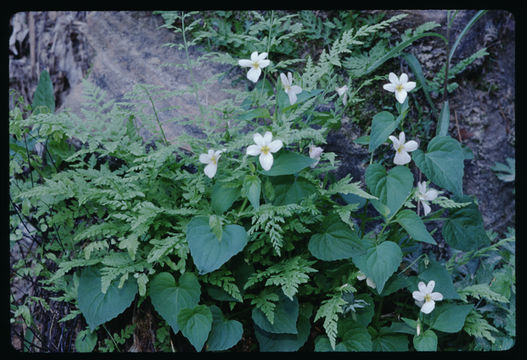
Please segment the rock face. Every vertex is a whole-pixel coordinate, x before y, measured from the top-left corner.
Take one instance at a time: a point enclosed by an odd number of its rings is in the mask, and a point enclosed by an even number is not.
[[[226,98],[226,93],[221,90],[228,85],[215,80],[199,91],[199,100],[189,90],[197,84],[202,84],[223,71],[218,64],[210,63],[201,63],[198,71],[190,71],[186,69],[187,60],[185,50],[163,45],[180,41],[171,30],[159,27],[164,24],[160,16],[153,16],[148,12],[90,12],[86,18],[85,35],[95,54],[91,64],[88,80],[107,92],[109,99],[121,100],[124,94],[133,89],[138,84],[147,84],[172,93],[163,101],[156,101],[154,105],[158,110],[169,107],[174,110],[156,112],[164,126],[165,134],[169,141],[182,132],[182,126],[176,121],[170,121],[180,117],[200,119],[200,104],[205,106],[216,103]],[[75,111],[79,105],[83,86],[75,86],[64,101],[63,108],[69,108]],[[193,61],[200,55],[192,47],[191,54]],[[139,91],[138,95],[148,97],[147,93]]]
[[[33,74],[29,79],[13,76],[10,85],[14,88],[22,88],[18,84],[26,82],[21,91],[27,99],[31,99],[41,70],[48,69],[55,87],[58,111],[69,110],[78,115],[83,99],[82,78],[86,79],[106,92],[106,99],[121,101],[125,94],[141,84],[147,85],[148,93],[137,88],[137,95],[143,97],[151,115],[154,115],[148,98],[152,91],[165,91],[166,99],[154,103],[165,133],[169,141],[182,132],[183,128],[176,120],[184,118],[204,121],[199,104],[206,106],[224,100],[227,94],[221,90],[231,86],[213,79],[224,70],[220,65],[209,62],[199,64],[199,71],[190,71],[186,69],[187,60],[185,51],[176,47],[163,46],[169,43],[182,42],[171,29],[161,28],[164,20],[159,16],[152,16],[152,12],[130,11],[93,11],[81,14],[73,13],[18,13],[12,20],[14,32],[11,41],[12,53],[17,52],[10,64],[10,74]],[[40,28],[36,42],[42,53],[37,53],[36,67],[16,50],[28,44],[30,19]],[[79,39],[84,46],[77,51],[72,41],[57,41],[63,32],[67,33],[66,39]],[[192,47],[189,53],[193,62],[202,54]],[[195,84],[198,88],[198,98],[190,91]],[[62,82],[68,84],[62,88],[56,84]],[[64,50],[51,52],[57,46]],[[168,108],[172,110],[159,111]]]

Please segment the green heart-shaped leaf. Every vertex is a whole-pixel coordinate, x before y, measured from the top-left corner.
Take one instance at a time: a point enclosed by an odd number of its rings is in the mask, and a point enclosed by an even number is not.
[[[405,166],[396,166],[387,172],[383,166],[378,163],[373,163],[366,169],[365,176],[366,183],[372,195],[376,196],[380,200],[370,200],[379,213],[387,218],[394,215],[404,203],[412,190],[414,178],[410,170]],[[385,205],[390,210],[386,213],[384,209]]]
[[[418,336],[414,334],[413,341],[414,346],[417,351],[437,351],[437,345],[438,341],[437,336],[430,328]]]
[[[331,216],[326,219],[322,226],[322,231],[311,236],[308,244],[308,248],[312,255],[318,259],[326,261],[332,261],[350,258],[354,255],[365,251],[369,244],[359,238],[356,232],[352,231],[348,225],[339,220],[337,216]]]
[[[179,284],[177,284],[174,278],[170,273],[163,272],[156,275],[149,283],[149,293],[152,304],[161,317],[166,320],[176,334],[180,329],[177,316],[182,308],[193,308],[198,304],[201,293],[200,285],[195,275],[191,273],[185,273],[179,277]]]
[[[377,291],[381,293],[386,282],[391,275],[396,271],[402,260],[402,252],[399,246],[395,242],[389,241],[385,241],[380,244],[372,247],[362,254],[354,256],[352,260],[357,267],[368,277],[372,279],[376,286]]]
[[[428,145],[426,153],[419,149],[414,152],[412,156],[415,163],[424,174],[429,179],[435,184],[451,192],[458,197],[463,197],[463,191],[464,157],[464,153],[459,142],[448,136],[437,136],[432,139]]]
[[[242,325],[239,321],[226,319],[220,309],[213,304],[210,308],[213,319],[211,331],[207,341],[207,351],[221,351],[226,350],[234,346],[241,340],[243,333],[243,329]]]
[[[184,308],[180,310],[177,318],[180,325],[182,334],[188,339],[198,352],[202,349],[207,339],[212,327],[212,315],[210,309],[205,305],[198,305],[193,308]]]
[[[138,289],[135,279],[129,279],[123,283],[122,288],[118,288],[118,280],[112,281],[105,294],[101,292],[101,277],[99,269],[93,267],[89,267],[82,270],[80,275],[77,296],[77,302],[80,310],[83,314],[90,329],[93,330],[99,325],[104,323],[114,318],[120,314],[127,308],[128,308],[136,296]]]
[[[200,216],[192,219],[187,226],[186,237],[192,258],[201,275],[211,272],[219,268],[233,256],[241,251],[247,243],[247,234],[244,228],[238,225],[224,225],[220,241],[213,230],[210,226],[208,217]]]

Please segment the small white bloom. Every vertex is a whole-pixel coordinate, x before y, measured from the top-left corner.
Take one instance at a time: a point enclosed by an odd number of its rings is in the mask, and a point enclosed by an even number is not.
[[[345,86],[335,88],[335,89],[337,93],[342,99],[343,104],[346,105],[347,103],[347,93],[348,89],[347,85],[343,85]]]
[[[283,144],[281,140],[272,140],[272,133],[268,131],[263,135],[256,133],[253,138],[255,145],[248,146],[246,152],[248,155],[257,156],[259,155],[259,160],[261,165],[264,170],[269,170],[272,166],[274,159],[272,154],[278,151],[282,148]]]
[[[297,94],[301,93],[302,91],[301,87],[297,85],[292,85],[292,76],[291,72],[289,72],[288,71],[287,78],[285,74],[281,73],[280,74],[281,81],[285,91],[287,94],[289,98],[290,104],[293,105],[297,100]]]
[[[423,205],[424,213],[425,217],[431,210],[431,209],[428,203],[428,201],[432,201],[436,199],[438,195],[438,191],[434,189],[431,188],[427,191],[426,182],[422,181],[424,182],[418,182],[417,187],[418,185],[418,190],[417,195],[419,202]]]
[[[311,165],[311,168],[313,168],[317,165],[320,160],[323,150],[321,147],[313,146],[315,145],[310,145],[309,148],[309,154],[310,158],[316,160],[316,162]]]
[[[214,151],[213,149],[209,149],[207,154],[201,154],[199,157],[199,161],[202,163],[207,164],[204,169],[204,173],[210,178],[214,177],[216,173],[218,164],[218,161],[221,155],[221,153],[225,151],[226,150],[220,150]]]
[[[251,55],[251,60],[245,59],[239,60],[239,65],[243,67],[251,67],[247,74],[247,78],[256,84],[260,76],[262,70],[260,69],[264,68],[270,64],[270,60],[266,59],[268,53],[264,52],[259,55],[257,51],[254,51]]]
[[[418,282],[418,287],[419,291],[415,291],[411,294],[416,301],[416,305],[420,307],[423,313],[428,314],[435,308],[435,301],[439,301],[443,300],[443,295],[438,292],[433,292],[435,285],[435,280],[430,280],[426,286],[424,282]]]
[[[398,139],[392,135],[388,137],[392,141],[394,149],[397,151],[394,158],[394,163],[398,165],[403,165],[408,163],[412,160],[408,152],[415,151],[418,147],[417,141],[411,140],[405,143],[405,136],[404,132],[401,132]]]
[[[412,81],[408,82],[408,77],[406,73],[402,73],[399,79],[392,71],[389,75],[389,79],[390,83],[383,85],[383,88],[388,91],[396,93],[394,94],[398,102],[402,104],[405,100],[408,92],[414,89],[416,85],[416,83]]]
[[[368,286],[374,289],[376,288],[376,285],[371,278],[367,277],[366,276],[364,273],[360,272],[359,273],[357,276],[357,279],[361,281],[365,279]]]

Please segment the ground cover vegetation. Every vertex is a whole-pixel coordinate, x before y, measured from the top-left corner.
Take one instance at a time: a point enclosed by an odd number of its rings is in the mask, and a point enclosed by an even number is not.
[[[450,63],[459,41],[486,12],[479,11],[454,43],[438,32],[439,23],[424,23],[395,37],[387,30],[406,15],[362,15],[351,10],[323,16],[314,11],[213,11],[209,12],[157,12],[179,40],[167,45],[188,52],[195,45],[206,49],[198,59],[187,56],[186,64],[165,64],[197,72],[204,61],[220,62],[227,70],[216,77],[232,79],[231,98],[210,106],[200,96],[201,83],[178,92],[140,83],[121,101],[109,101],[98,87],[86,81],[82,113],[56,112],[51,80],[44,70],[31,104],[23,103],[15,92],[10,94],[9,135],[9,206],[10,250],[19,256],[11,265],[10,283],[11,336],[19,338],[23,351],[356,351],[508,350],[515,344],[515,231],[511,227],[504,235],[485,230],[476,198],[463,192],[464,162],[472,152],[447,133],[450,120],[448,94],[456,89],[455,77],[476,59],[487,55],[484,48],[456,64]],[[348,175],[338,179],[334,172],[344,160],[323,149],[329,132],[340,127],[344,116],[363,128],[365,135],[355,140],[370,153],[363,182]],[[200,112],[197,117],[172,119],[192,130],[169,142],[159,119],[156,99],[192,95]],[[450,56],[435,79],[424,79],[418,60],[404,49],[422,37],[440,37]],[[37,326],[40,312],[55,312],[61,317],[53,334]],[[514,181],[514,159],[495,167],[503,181]],[[451,255],[445,258],[435,251],[439,241],[447,244]],[[429,97],[434,91],[443,95],[442,108],[436,108]],[[30,283],[38,291],[17,297],[17,289]]]

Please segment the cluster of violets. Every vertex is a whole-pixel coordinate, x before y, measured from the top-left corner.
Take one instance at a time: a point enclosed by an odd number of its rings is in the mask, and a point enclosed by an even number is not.
[[[278,139],[273,140],[273,134],[268,131],[263,134],[257,133],[253,136],[254,144],[247,146],[246,155],[259,156],[259,163],[265,171],[270,170],[274,160],[273,154],[279,151],[283,146],[282,140]],[[435,308],[435,301],[443,300],[443,295],[438,292],[433,292],[435,281],[431,280],[426,284],[420,281],[418,285],[419,290],[412,293],[413,298],[423,313],[428,314]],[[393,161],[396,165],[407,165],[411,160],[410,152],[414,151],[418,148],[418,144],[415,140],[406,141],[405,132],[400,132],[398,138],[392,135],[388,137],[392,142],[395,153]],[[402,73],[399,78],[392,72],[388,75],[389,83],[382,85],[385,90],[394,93],[396,99],[400,104],[404,103],[409,92],[415,88],[416,83],[408,80],[408,74]],[[239,60],[238,64],[242,67],[248,67],[247,78],[254,83],[258,81],[263,69],[272,63],[267,59],[268,53],[264,52],[260,54],[256,51],[251,54],[250,59]],[[199,161],[205,165],[204,172],[209,178],[213,178],[217,172],[218,160],[226,149],[218,150],[209,149],[207,153],[199,155]],[[425,217],[431,210],[428,201],[433,201],[440,194],[434,189],[428,189],[425,181],[417,183],[417,194],[418,202],[422,204]],[[286,74],[282,73],[279,75],[282,85],[291,105],[296,103],[298,94],[302,92],[302,87],[293,84],[291,71]],[[317,161],[310,167],[315,167],[319,162],[323,149],[314,145],[309,145],[309,157]],[[348,85],[344,85],[335,89],[343,104],[347,104]],[[357,280],[366,280],[368,287],[377,288],[372,279],[360,272],[357,276]]]

